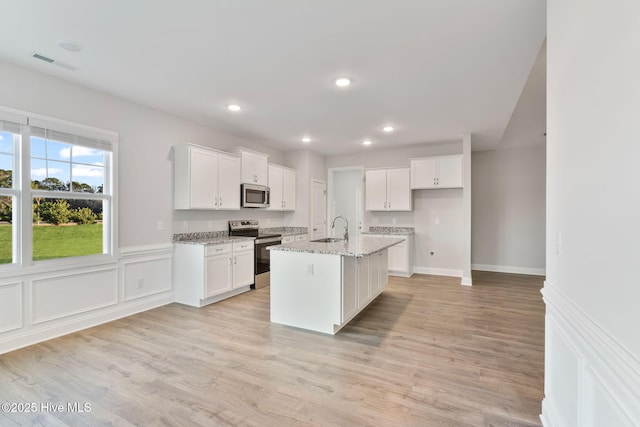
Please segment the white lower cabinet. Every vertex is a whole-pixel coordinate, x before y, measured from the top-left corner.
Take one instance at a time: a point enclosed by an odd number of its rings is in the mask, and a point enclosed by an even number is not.
[[[357,270],[357,277],[358,299],[358,309],[362,308],[366,305],[370,298],[370,286],[369,282],[370,278],[370,269],[371,265],[369,260],[370,256],[360,257],[356,258]]]
[[[349,320],[365,307],[383,291],[388,282],[388,276],[387,269],[381,266],[386,266],[387,262],[387,248],[363,257],[343,257],[343,295],[341,315],[341,319],[343,323]]]
[[[232,290],[232,270],[231,266],[232,258],[232,244],[204,248],[205,250],[205,285],[204,294],[201,299],[209,298]]]
[[[247,241],[249,242],[233,243],[232,285],[233,290],[244,286],[248,286],[254,283],[255,278],[254,265],[254,241]]]
[[[388,238],[401,238],[405,241],[393,246],[388,249],[388,274],[394,276],[411,277],[413,273],[413,235],[372,234],[366,234],[366,236]]]
[[[308,238],[307,234],[300,234],[296,235],[292,235],[284,236],[282,238],[282,244],[297,242],[307,241],[309,239]]]
[[[192,306],[199,307],[230,297],[249,290],[254,281],[254,241],[248,241],[215,245],[195,244],[174,244],[173,280],[176,302]]]

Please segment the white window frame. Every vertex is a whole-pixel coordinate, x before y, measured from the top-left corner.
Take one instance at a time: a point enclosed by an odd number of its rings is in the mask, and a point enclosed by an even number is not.
[[[22,275],[26,269],[34,272],[110,263],[117,261],[118,212],[117,193],[118,134],[114,132],[0,106],[0,119],[22,124],[21,143],[18,147],[14,141],[14,189],[0,189],[0,195],[14,195],[13,218],[13,263],[0,265],[0,274],[17,271]],[[80,194],[69,191],[31,190],[31,127],[44,128],[79,136],[108,142],[108,147],[101,148],[105,153],[103,194],[84,193]],[[93,199],[104,200],[103,211],[103,254],[96,254],[34,261],[32,257],[33,253],[33,222],[32,209],[34,197],[70,199]]]

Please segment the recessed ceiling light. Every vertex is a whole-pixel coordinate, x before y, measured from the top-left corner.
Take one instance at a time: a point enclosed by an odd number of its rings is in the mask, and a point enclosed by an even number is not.
[[[385,126],[383,129],[384,132],[391,132],[395,129],[393,128],[395,127],[387,125],[389,126]]]
[[[78,44],[72,41],[67,41],[63,40],[58,42],[58,46],[65,50],[72,52],[80,52],[83,48]]]
[[[338,78],[335,82],[336,85],[340,87],[345,87],[350,85],[351,84],[351,80],[348,78]]]
[[[241,110],[241,107],[239,105],[233,104],[231,104],[227,106],[228,110],[235,112],[237,112]]]
[[[311,138],[309,137],[304,137],[300,139],[303,141],[301,142],[307,143],[311,142]]]
[[[361,143],[366,146],[373,144],[372,143],[372,141],[370,140],[365,140]]]

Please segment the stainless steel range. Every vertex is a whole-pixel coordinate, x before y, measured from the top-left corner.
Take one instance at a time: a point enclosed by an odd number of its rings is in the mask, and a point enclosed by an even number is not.
[[[254,259],[255,269],[255,283],[250,287],[257,289],[270,285],[270,253],[267,249],[267,247],[281,244],[281,234],[260,234],[258,220],[239,220],[237,221],[229,221],[229,236],[238,236],[255,237]]]

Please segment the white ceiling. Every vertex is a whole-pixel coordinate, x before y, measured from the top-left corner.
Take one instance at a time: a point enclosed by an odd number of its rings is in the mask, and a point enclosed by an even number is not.
[[[546,8],[544,0],[229,0],[225,1],[203,0],[84,0],[0,0],[0,58],[181,116],[281,150],[310,149],[326,156],[410,144],[459,140],[465,132],[474,134],[474,150],[498,147],[520,97],[546,35]],[[57,46],[60,40],[70,40],[82,46],[82,52],[71,53]],[[36,52],[71,66],[73,71],[32,58]],[[342,75],[354,79],[351,87],[338,89],[333,81]],[[243,112],[231,113],[225,107],[232,102],[243,106]],[[542,134],[545,126],[535,120],[527,125]],[[382,133],[382,126],[389,123],[397,128],[392,134]],[[360,144],[365,137],[374,143],[367,149]],[[306,134],[314,141],[305,145],[299,139]],[[541,91],[539,78],[530,91]]]

